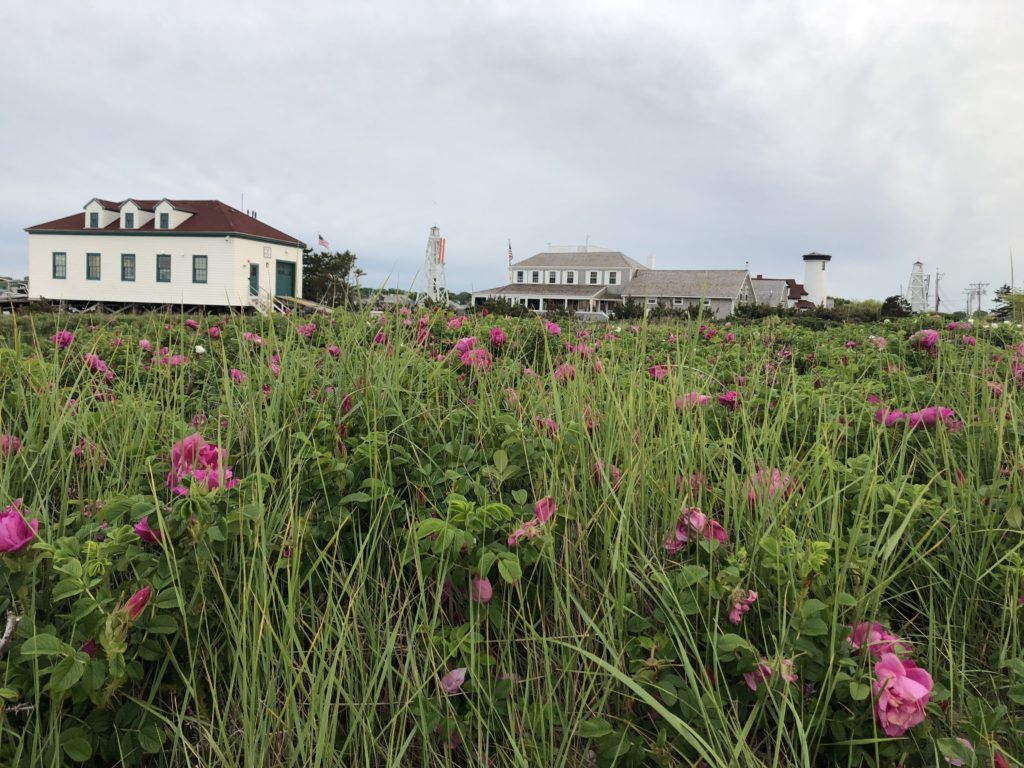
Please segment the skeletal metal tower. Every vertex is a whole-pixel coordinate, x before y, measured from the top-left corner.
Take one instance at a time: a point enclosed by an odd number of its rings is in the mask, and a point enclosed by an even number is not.
[[[432,226],[429,234],[423,271],[426,282],[426,296],[434,303],[447,306],[449,299],[445,274],[445,239],[440,236],[438,227]]]
[[[908,290],[907,299],[911,306],[912,311],[916,313],[924,312],[928,310],[928,300],[930,276],[924,274],[923,263],[919,261],[913,263]]]

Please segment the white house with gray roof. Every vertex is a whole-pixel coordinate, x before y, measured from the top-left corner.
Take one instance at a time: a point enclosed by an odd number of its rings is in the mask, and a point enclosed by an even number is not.
[[[553,248],[511,265],[509,272],[510,282],[503,286],[473,294],[473,304],[481,304],[489,298],[500,297],[533,310],[542,311],[557,309],[571,311],[611,311],[622,304],[624,294],[637,273],[646,269],[644,265],[619,252],[595,246],[581,246],[568,248]]]
[[[642,301],[649,309],[657,306],[680,309],[695,309],[702,306],[705,315],[724,317],[734,312],[739,303],[754,302],[754,293],[747,270],[654,270],[653,258],[647,267],[617,251],[593,246],[551,249],[511,265],[508,285],[474,293],[472,299],[474,305],[483,304],[488,298],[502,298],[532,310],[597,311],[612,312],[630,298]]]

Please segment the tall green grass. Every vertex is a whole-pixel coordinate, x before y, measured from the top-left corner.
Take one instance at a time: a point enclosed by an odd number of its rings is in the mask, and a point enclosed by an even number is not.
[[[20,435],[23,451],[0,464],[0,502],[21,498],[40,518],[39,539],[51,542],[75,532],[85,503],[141,495],[170,502],[165,483],[169,446],[196,429],[228,450],[236,475],[267,477],[235,495],[230,512],[246,519],[215,560],[186,537],[166,542],[159,554],[178,599],[155,611],[180,616],[180,633],[156,636],[164,655],[147,663],[144,684],[127,687],[109,704],[110,718],[128,701],[148,713],[161,741],[159,751],[126,755],[128,763],[176,766],[406,766],[762,765],[883,764],[887,738],[879,731],[845,739],[833,729],[839,711],[870,723],[870,699],[850,713],[837,658],[814,687],[770,687],[751,703],[707,638],[736,630],[769,655],[795,642],[790,587],[752,581],[760,601],[738,631],[727,623],[727,607],[710,601],[692,615],[665,578],[678,566],[661,547],[682,506],[697,505],[720,520],[730,534],[729,563],[752,575],[765,555],[758,542],[789,528],[799,540],[831,544],[820,580],[855,603],[830,607],[829,642],[840,645],[854,619],[885,616],[913,646],[948,704],[929,708],[927,737],[911,731],[904,742],[945,765],[933,740],[982,725],[1005,756],[1024,756],[1020,702],[1007,697],[1009,660],[1024,660],[1018,596],[1024,593],[1020,530],[1024,421],[1018,386],[991,354],[1012,354],[984,336],[976,348],[947,341],[934,361],[898,342],[907,333],[880,326],[811,333],[781,323],[744,326],[734,346],[701,339],[695,327],[624,329],[587,359],[571,355],[532,321],[501,321],[511,337],[487,373],[428,358],[398,316],[386,319],[391,348],[371,343],[376,327],[366,317],[338,315],[304,340],[288,321],[232,317],[218,342],[184,328],[181,317],[102,319],[94,332],[75,318],[5,318],[0,431]],[[451,493],[481,505],[500,500],[525,520],[535,500],[550,494],[558,504],[557,533],[516,584],[495,581],[495,599],[487,606],[444,595],[446,574],[458,564],[410,538],[410,530],[431,514],[445,518]],[[69,762],[60,744],[65,712],[38,686],[9,702],[0,722],[0,755],[12,765],[55,766]],[[637,670],[638,621],[664,615],[651,651],[694,691],[706,691],[682,717]],[[947,404],[965,422],[963,432],[888,430],[875,425],[869,393],[904,409]],[[743,483],[758,466],[781,468],[800,480],[795,495],[751,507]],[[23,619],[6,656],[67,608],[7,591],[2,598]],[[80,355],[95,349],[115,369],[114,402],[96,402]],[[692,390],[714,394],[739,389],[742,408],[675,408],[675,397]],[[143,337],[191,356],[185,367],[148,367],[137,341]],[[587,735],[599,718],[623,736],[617,758]],[[434,338],[485,337],[490,321],[471,319],[458,334],[434,320]],[[463,694],[445,696],[438,678],[456,665],[471,670]],[[870,332],[890,335],[887,350],[842,348],[848,337],[862,342]],[[620,488],[592,476],[596,460],[622,469]],[[56,353],[48,335],[68,326],[77,338],[68,353]],[[72,453],[84,438],[98,446],[101,459],[82,463]],[[555,384],[550,371],[563,359],[575,362],[575,379]],[[712,488],[694,497],[677,476],[704,475]],[[654,362],[671,366],[669,379],[656,383],[646,371]],[[554,418],[559,433],[549,437],[534,418]],[[998,702],[1009,708],[999,723],[984,720]],[[246,329],[263,335],[262,348],[241,338]],[[233,385],[228,369],[246,371],[248,382]],[[268,370],[271,353],[280,354],[280,378]],[[800,561],[786,563],[798,592]],[[489,535],[501,543],[510,530],[497,526]],[[337,361],[323,351],[328,343],[342,348]],[[515,470],[500,472],[498,450]],[[461,744],[453,745],[450,730],[458,722]]]

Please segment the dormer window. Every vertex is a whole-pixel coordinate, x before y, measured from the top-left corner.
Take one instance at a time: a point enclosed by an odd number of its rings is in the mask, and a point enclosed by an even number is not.
[[[159,229],[169,229],[169,213],[165,212],[161,212],[159,215]]]
[[[94,211],[89,213],[89,228],[99,228],[99,213]]]
[[[134,213],[130,212],[126,212],[124,215],[125,227],[127,229],[134,229]]]

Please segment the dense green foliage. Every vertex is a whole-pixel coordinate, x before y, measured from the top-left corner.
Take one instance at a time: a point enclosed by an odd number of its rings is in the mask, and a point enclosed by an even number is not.
[[[330,318],[128,318],[4,317],[0,326],[0,433],[8,437],[0,465],[0,507],[22,503],[0,529],[0,609],[21,618],[0,654],[0,765],[349,766],[946,765],[945,757],[986,766],[1024,756],[1024,560],[1024,408],[1024,347],[1018,326],[953,326],[912,336],[926,319],[814,331],[775,317],[730,328],[699,325],[554,327],[537,320],[394,313],[377,320],[346,313]],[[879,655],[850,643],[851,625],[876,622],[906,642],[893,655],[926,671],[933,685],[921,718],[898,736],[886,736],[878,715]],[[213,475],[180,454],[195,432],[207,442]],[[39,521],[35,537],[10,544],[22,519]],[[74,337],[62,350],[50,336],[64,329]],[[953,409],[928,423],[930,405]]]

